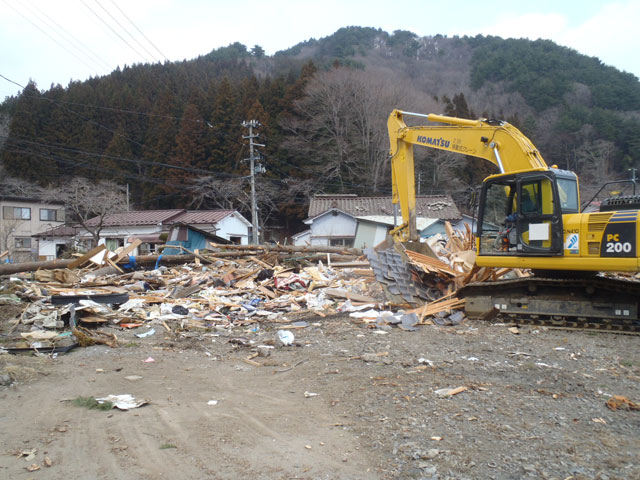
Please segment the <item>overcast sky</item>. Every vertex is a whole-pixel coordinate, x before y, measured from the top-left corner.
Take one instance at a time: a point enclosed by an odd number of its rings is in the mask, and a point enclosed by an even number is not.
[[[640,77],[640,0],[599,1],[595,0],[539,0],[535,2],[483,2],[476,0],[415,0],[411,2],[365,0],[244,0],[240,1],[194,0],[0,0],[0,75],[24,86],[32,78],[40,89],[47,89],[53,82],[67,86],[70,80],[84,80],[91,76],[107,74],[118,66],[147,62],[190,59],[237,41],[251,47],[258,43],[269,55],[308,39],[328,36],[343,26],[364,26],[380,28],[388,32],[399,29],[408,30],[420,35],[493,35],[509,38],[549,39],[587,55],[599,57],[604,63]],[[0,77],[0,100],[22,89]]]

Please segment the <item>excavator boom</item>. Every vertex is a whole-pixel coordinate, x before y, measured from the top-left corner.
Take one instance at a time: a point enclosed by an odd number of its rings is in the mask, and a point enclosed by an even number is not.
[[[404,223],[392,232],[402,241],[418,239],[415,227],[415,180],[413,154],[413,146],[418,145],[486,159],[497,166],[501,173],[516,173],[522,171],[548,170],[548,166],[532,142],[517,129],[506,122],[482,120],[469,120],[433,114],[426,115],[395,110],[390,115],[387,122],[390,141],[390,153],[392,160],[393,203],[400,204]],[[404,115],[422,117],[439,125],[408,127],[404,121]]]
[[[640,282],[596,276],[600,272],[608,271],[637,273],[640,269],[640,212],[634,204],[623,210],[581,213],[577,178],[575,173],[548,166],[534,144],[515,127],[505,122],[490,120],[470,120],[431,114],[426,115],[394,110],[388,119],[394,203],[400,205],[403,223],[390,231],[396,242],[417,241],[414,163],[413,147],[417,145],[485,159],[497,167],[500,173],[488,177],[483,181],[476,225],[476,267],[531,269],[536,277],[466,285],[458,294],[465,296],[468,315],[480,317],[497,308],[502,315],[514,320],[528,318],[531,323],[589,325],[593,328],[615,328],[628,331],[640,331]],[[432,124],[421,126],[406,126],[403,116],[425,117]]]

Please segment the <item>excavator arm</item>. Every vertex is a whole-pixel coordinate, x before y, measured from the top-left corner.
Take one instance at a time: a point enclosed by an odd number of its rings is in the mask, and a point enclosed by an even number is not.
[[[390,232],[399,241],[417,241],[416,218],[415,184],[413,144],[482,158],[496,165],[502,173],[515,173],[521,171],[548,170],[547,164],[531,141],[516,128],[505,122],[481,120],[470,120],[431,114],[426,115],[394,110],[388,118],[388,126],[392,170],[393,204],[400,204],[403,223]],[[438,125],[408,127],[403,121],[403,114],[423,117]]]

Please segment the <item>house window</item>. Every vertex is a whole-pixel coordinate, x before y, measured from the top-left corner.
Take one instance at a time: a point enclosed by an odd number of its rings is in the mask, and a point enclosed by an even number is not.
[[[14,240],[14,245],[15,249],[20,249],[22,250],[31,248],[31,238],[29,237],[16,237]]]
[[[153,253],[154,251],[154,245],[150,243],[141,243],[138,247],[138,255],[149,255]]]
[[[328,241],[330,246],[346,247],[353,247],[354,243],[354,239],[355,238],[352,237],[348,238],[332,238]]]
[[[31,209],[24,207],[14,207],[4,206],[3,209],[3,218],[6,220],[12,219],[25,220],[31,220]]]
[[[229,240],[230,240],[231,243],[236,244],[241,244],[242,238],[239,236],[230,236]]]
[[[105,244],[108,250],[112,252],[116,250],[120,247],[124,246],[124,240],[119,238],[108,238],[105,240]]]
[[[58,222],[64,221],[64,215],[63,210],[40,208],[40,220],[43,221],[60,221]]]

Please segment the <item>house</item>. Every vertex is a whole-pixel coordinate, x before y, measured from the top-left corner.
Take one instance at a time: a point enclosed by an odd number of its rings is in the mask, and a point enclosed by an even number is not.
[[[133,255],[142,255],[154,253],[158,244],[164,244],[173,225],[190,226],[211,236],[233,243],[248,244],[250,222],[235,210],[210,210],[196,211],[181,209],[163,210],[131,211],[106,215],[103,219],[96,217],[87,222],[89,228],[101,226],[98,244],[105,244],[108,249],[112,251],[130,244],[137,239],[142,241],[141,245],[132,252]],[[84,244],[87,248],[92,240],[91,234],[85,229],[76,226],[74,230],[67,231],[60,228],[47,231],[42,234],[43,248],[39,255],[49,258],[54,252],[58,253],[62,245],[69,244],[71,237],[76,245]]]
[[[311,232],[310,228],[305,230],[291,236],[291,241],[294,246],[303,246],[310,245]]]
[[[38,260],[53,260],[60,257],[64,251],[74,249],[80,246],[78,242],[81,229],[76,226],[67,226],[63,224],[36,234],[32,235],[32,239],[38,244]]]
[[[36,198],[9,196],[0,196],[0,210],[1,214],[0,227],[0,253],[8,251],[10,261],[15,262],[33,261],[37,259],[39,248],[37,239],[31,237],[38,233],[64,224],[65,216],[64,203],[56,201],[46,201]]]
[[[359,248],[363,248],[375,246],[386,239],[389,232],[395,225],[395,220],[393,216],[363,216],[357,218],[357,227],[354,242],[354,247]],[[437,218],[429,218],[419,217],[416,219],[417,231],[420,232],[434,224],[439,223],[444,221]]]
[[[303,222],[309,226],[309,234],[302,232],[294,239],[294,244],[303,244],[333,246],[374,246],[393,225],[402,222],[400,214],[394,215],[394,207],[391,196],[364,197],[348,194],[346,195],[317,195],[312,198],[309,209],[308,218]],[[456,221],[461,219],[460,213],[449,195],[416,196],[416,213],[421,222],[426,226],[429,219]],[[356,243],[358,228],[361,232]]]
[[[222,244],[229,244],[233,242],[218,236],[214,234],[183,223],[177,223],[172,226],[168,234],[165,244],[178,247],[176,248],[165,248],[162,253],[168,255],[175,255],[183,253],[182,247],[192,252],[196,250],[208,248],[210,242]]]

